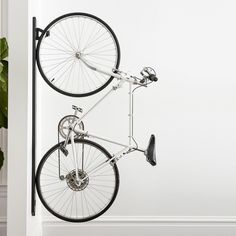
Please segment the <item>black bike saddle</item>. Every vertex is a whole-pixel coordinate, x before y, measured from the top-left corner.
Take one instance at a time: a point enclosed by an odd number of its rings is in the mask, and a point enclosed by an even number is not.
[[[147,161],[153,166],[157,165],[156,164],[156,155],[155,140],[155,135],[152,134],[149,140],[149,143],[146,151],[145,154]]]

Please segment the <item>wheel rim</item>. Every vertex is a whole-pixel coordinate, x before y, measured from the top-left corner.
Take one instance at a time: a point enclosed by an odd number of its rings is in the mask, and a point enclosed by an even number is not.
[[[70,154],[66,157],[60,152],[61,177],[64,176],[64,178],[59,179],[58,174],[58,147],[50,150],[48,154],[47,158],[43,159],[43,163],[39,167],[37,174],[37,188],[40,198],[47,209],[56,216],[66,221],[77,222],[87,221],[95,218],[104,213],[112,204],[117,194],[119,183],[119,177],[117,167],[114,165],[108,165],[104,168],[90,175],[88,174],[91,169],[98,164],[101,163],[110,158],[104,150],[97,147],[97,144],[94,144],[85,140],[81,141],[76,140],[76,150],[81,153],[80,158],[82,155],[82,150],[84,150],[84,158],[83,169],[82,166],[82,159],[78,160],[78,172],[80,176],[88,177],[82,185],[78,187],[73,180],[75,176],[75,171],[72,160],[70,159],[72,150],[70,144],[66,147]]]
[[[112,77],[108,76],[92,70],[86,66],[82,59],[91,65],[110,72],[114,68],[118,68],[120,57],[120,53],[118,41],[113,31],[105,22],[94,16],[83,13],[74,13],[58,18],[47,26],[42,35],[39,41],[37,52],[37,58],[39,69],[43,77],[50,86],[61,93],[72,96],[86,96],[91,95],[101,90],[111,81]]]

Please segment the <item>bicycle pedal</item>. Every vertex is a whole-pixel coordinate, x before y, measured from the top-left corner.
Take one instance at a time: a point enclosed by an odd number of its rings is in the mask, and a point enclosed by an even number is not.
[[[72,105],[72,109],[76,110],[82,113],[83,111],[83,109],[74,105]]]
[[[66,156],[68,155],[68,150],[63,146],[61,146],[60,149],[62,153]]]

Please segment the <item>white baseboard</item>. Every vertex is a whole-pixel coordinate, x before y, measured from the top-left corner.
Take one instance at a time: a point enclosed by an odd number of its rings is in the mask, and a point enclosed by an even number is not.
[[[191,224],[198,225],[236,225],[236,216],[179,216],[102,216],[94,220],[84,223],[80,223],[79,225],[87,225],[91,226],[96,225],[127,225],[125,226],[132,225],[140,225],[138,226],[147,225],[187,225]],[[43,221],[43,225],[52,226],[68,225],[72,225],[73,223],[63,221],[52,216],[47,216],[49,217],[44,217]]]
[[[43,236],[53,236],[76,235],[79,233],[84,235],[111,236],[133,236],[131,235],[140,236],[154,236],[158,235],[163,236],[226,236],[236,236],[236,216],[214,217],[207,217],[203,216],[197,217],[188,216],[182,217],[164,216],[166,217],[148,216],[107,216],[101,217],[93,221],[85,223],[71,223],[60,220],[54,217],[48,216],[50,217],[44,217],[43,222]],[[6,217],[0,217],[0,236],[6,236]]]
[[[0,217],[0,235],[2,236],[6,236],[7,226],[7,218],[5,217]]]
[[[167,216],[163,217],[157,216],[122,216],[118,217],[114,216],[104,216],[90,222],[84,223],[72,223],[61,221],[53,217],[45,217],[43,223],[43,236],[51,236],[78,235],[76,234],[85,235],[108,236],[149,236],[158,236],[156,235],[165,236],[236,236],[236,216],[230,217],[227,216],[223,217],[207,217],[203,216],[195,217],[190,216],[180,217]]]
[[[0,225],[3,225],[7,223],[7,217],[0,217]]]
[[[224,217],[218,216],[209,217],[201,216],[197,217],[189,216],[182,217],[182,216],[175,217],[171,216],[159,217],[161,216],[118,216],[120,217],[115,216],[111,216],[101,217],[95,220],[83,223],[72,223],[60,220],[52,216],[47,216],[49,217],[44,217],[42,222],[44,226],[65,226],[78,225],[82,226],[84,225],[88,226],[107,225],[140,225],[138,226],[147,225],[213,225],[211,226],[218,225],[226,226],[228,225],[236,227],[236,216],[228,216]],[[7,221],[7,217],[0,217],[0,225],[4,225]]]
[[[0,236],[6,236],[7,226],[6,207],[7,201],[7,186],[5,185],[0,185]]]

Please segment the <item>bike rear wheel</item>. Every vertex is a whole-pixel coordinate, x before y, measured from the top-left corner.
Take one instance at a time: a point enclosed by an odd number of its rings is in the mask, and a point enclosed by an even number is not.
[[[55,90],[65,95],[77,97],[89,96],[98,92],[107,86],[112,81],[113,77],[95,71],[86,66],[82,59],[92,66],[108,71],[112,71],[113,68],[118,68],[120,60],[120,47],[116,35],[106,22],[93,15],[85,13],[71,13],[59,17],[51,22],[43,31],[38,41],[36,54],[38,67],[41,74],[45,81]]]
[[[102,168],[90,174],[88,173],[97,166],[108,161],[112,157],[103,147],[96,143],[85,139],[75,139],[75,149],[78,155],[77,163],[78,167],[78,175],[82,178],[87,177],[85,181],[80,185],[76,184],[75,180],[76,174],[72,153],[72,146],[70,142],[66,147],[68,154],[66,157],[60,150],[60,146],[64,144],[64,142],[59,143],[52,147],[43,157],[38,167],[36,177],[36,185],[39,197],[46,209],[55,216],[63,220],[71,222],[83,222],[91,220],[101,215],[106,211],[107,211],[114,201],[117,195],[119,187],[119,174],[118,169],[115,163],[109,163]]]

